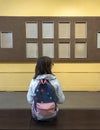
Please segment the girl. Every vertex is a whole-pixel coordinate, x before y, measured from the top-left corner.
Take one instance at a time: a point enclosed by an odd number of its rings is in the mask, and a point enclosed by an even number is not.
[[[35,69],[35,73],[34,77],[31,81],[29,87],[29,89],[27,93],[27,101],[30,102],[28,103],[32,105],[32,114],[33,118],[36,118],[38,120],[44,120],[43,116],[42,118],[38,116],[37,112],[34,110],[34,99],[33,101],[34,94],[36,87],[41,79],[45,79],[49,80],[49,81],[52,85],[54,87],[57,98],[57,103],[60,104],[58,103],[63,103],[65,99],[65,97],[60,84],[58,80],[54,74],[52,72],[52,68],[53,64],[51,58],[47,57],[48,56],[45,56],[38,58],[37,63]],[[57,115],[58,109],[58,108],[57,106],[57,110],[54,114],[53,117]],[[45,118],[48,119],[52,117],[50,117]]]

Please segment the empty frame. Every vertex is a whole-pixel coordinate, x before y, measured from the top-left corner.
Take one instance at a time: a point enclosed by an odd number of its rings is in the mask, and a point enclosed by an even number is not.
[[[43,48],[42,50],[43,54],[43,56],[48,56],[52,58],[54,58],[54,44],[52,43],[43,43],[42,49]]]
[[[85,43],[75,43],[75,58],[87,58],[87,44]]]
[[[97,35],[97,48],[100,48],[100,32],[98,32]]]
[[[70,38],[70,23],[68,22],[60,22],[59,25],[59,38],[62,38],[60,39],[65,38]]]
[[[38,24],[35,22],[26,22],[26,38],[38,38]]]
[[[59,46],[59,58],[70,58],[70,44],[68,43],[60,43]]]
[[[0,39],[1,47],[2,48],[13,48],[13,39],[12,32],[2,32],[0,33],[0,37],[1,41]]]
[[[54,23],[52,22],[43,22],[42,25],[42,38],[49,39],[50,37],[50,39],[54,38]]]
[[[26,43],[26,58],[38,58],[38,47],[37,43]]]
[[[76,22],[75,25],[75,38],[87,38],[87,26],[86,22]]]

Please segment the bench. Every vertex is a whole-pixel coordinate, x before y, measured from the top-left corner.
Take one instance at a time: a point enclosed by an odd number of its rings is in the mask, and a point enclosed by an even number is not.
[[[0,110],[0,130],[33,130],[75,130],[88,130],[86,129],[93,130],[93,129],[96,130],[96,129],[100,130],[100,110],[96,109],[98,110],[89,109],[91,110],[85,109],[61,109],[58,114],[57,119],[53,120],[55,121],[45,122],[37,122],[32,119],[30,110],[28,109],[4,109]]]

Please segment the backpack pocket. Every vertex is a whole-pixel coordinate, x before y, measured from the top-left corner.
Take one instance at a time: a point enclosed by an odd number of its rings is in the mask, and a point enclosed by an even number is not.
[[[37,103],[37,112],[39,115],[46,116],[50,116],[54,114],[55,112],[55,107],[56,107],[54,102],[49,102],[51,103]]]

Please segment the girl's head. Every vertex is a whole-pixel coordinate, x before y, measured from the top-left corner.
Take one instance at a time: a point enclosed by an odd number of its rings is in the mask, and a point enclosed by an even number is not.
[[[46,56],[41,56],[43,57],[38,58],[37,63],[35,69],[35,74],[34,78],[35,78],[39,75],[46,74],[52,74],[51,67],[52,69],[53,62],[52,64],[52,59],[51,58]]]

